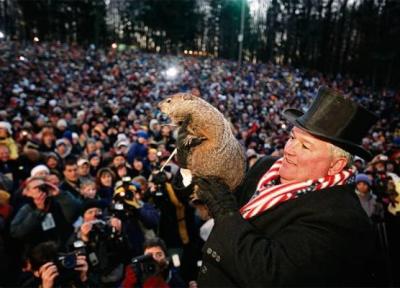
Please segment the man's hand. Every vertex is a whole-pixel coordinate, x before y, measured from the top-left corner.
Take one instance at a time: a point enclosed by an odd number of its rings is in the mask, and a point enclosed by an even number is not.
[[[229,190],[228,186],[218,177],[205,177],[203,178],[197,177],[194,178],[194,183],[198,186],[197,197],[205,203],[210,211],[212,216],[217,220],[223,217],[233,215],[234,212],[237,211],[237,207],[236,200],[234,196]]]
[[[110,225],[115,228],[118,233],[121,233],[122,224],[121,220],[115,217],[111,217],[109,221]]]
[[[87,276],[88,268],[88,264],[86,260],[86,256],[84,255],[78,255],[77,258],[77,264],[75,268],[75,270],[79,272],[81,282],[86,282],[88,277]]]
[[[42,280],[42,287],[45,288],[51,288],[54,286],[54,282],[55,278],[59,275],[58,270],[56,266],[53,262],[48,262],[46,263],[40,267],[39,272],[40,277]]]

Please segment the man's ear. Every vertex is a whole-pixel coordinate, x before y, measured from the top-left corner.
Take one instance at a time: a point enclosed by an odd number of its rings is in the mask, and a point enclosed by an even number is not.
[[[333,159],[333,160],[330,167],[328,171],[328,175],[334,175],[340,172],[345,168],[348,163],[348,160],[344,157],[340,157]]]

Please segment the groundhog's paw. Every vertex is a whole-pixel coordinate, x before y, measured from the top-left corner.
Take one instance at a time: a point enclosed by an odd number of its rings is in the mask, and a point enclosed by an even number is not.
[[[183,145],[187,147],[193,147],[198,145],[202,143],[202,142],[207,139],[203,137],[198,137],[191,135],[187,135],[187,136],[183,141]]]

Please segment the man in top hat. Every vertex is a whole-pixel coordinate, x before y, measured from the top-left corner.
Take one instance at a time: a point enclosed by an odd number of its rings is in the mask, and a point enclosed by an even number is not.
[[[235,194],[229,192],[226,184],[215,178],[195,178],[194,182],[199,186],[198,196],[208,207],[215,221],[215,225],[203,249],[203,264],[200,270],[199,287],[259,287],[282,286],[347,286],[370,285],[368,272],[370,265],[368,257],[373,249],[373,235],[369,220],[354,192],[352,160],[352,154],[367,158],[371,155],[358,144],[377,118],[373,114],[344,97],[336,91],[325,88],[321,88],[314,102],[306,113],[293,109],[287,109],[282,113],[294,126],[290,133],[290,137],[285,146],[283,157],[278,159],[269,157],[261,158],[250,170]]]

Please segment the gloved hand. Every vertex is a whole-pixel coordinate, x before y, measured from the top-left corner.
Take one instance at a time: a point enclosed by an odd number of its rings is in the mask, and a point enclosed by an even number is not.
[[[237,210],[237,205],[236,200],[234,196],[230,191],[227,185],[219,178],[210,176],[202,178],[198,177],[194,177],[194,184],[198,186],[197,197],[205,203],[216,221],[221,218],[233,215]]]

